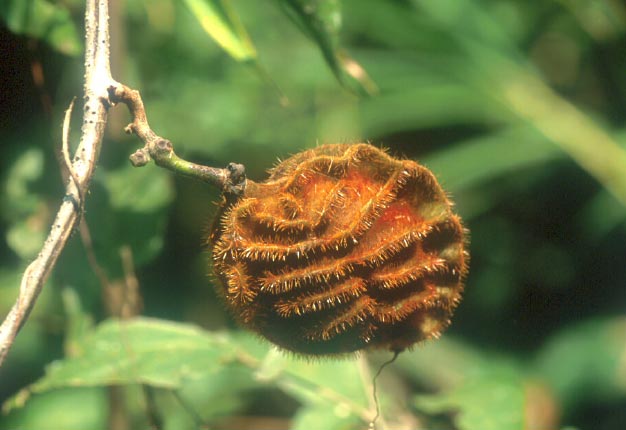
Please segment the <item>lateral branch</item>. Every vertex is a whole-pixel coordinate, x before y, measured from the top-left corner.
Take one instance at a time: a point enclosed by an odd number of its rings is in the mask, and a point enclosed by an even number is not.
[[[134,166],[139,167],[146,165],[152,160],[159,166],[181,175],[193,178],[219,188],[225,195],[237,197],[244,193],[246,182],[245,167],[241,164],[231,162],[223,169],[196,164],[185,160],[176,155],[171,141],[156,134],[149,125],[143,102],[139,92],[122,84],[117,83],[108,87],[109,101],[114,104],[122,103],[127,106],[133,118],[132,122],[124,130],[129,134],[135,134],[144,142],[144,146],[130,156],[130,161]]]

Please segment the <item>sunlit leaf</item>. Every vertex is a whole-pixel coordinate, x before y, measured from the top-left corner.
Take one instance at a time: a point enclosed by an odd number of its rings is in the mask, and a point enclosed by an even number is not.
[[[246,374],[238,385],[240,389],[260,384],[271,384],[304,403],[315,405],[334,405],[339,418],[361,416],[367,411],[366,404],[369,387],[363,380],[354,361],[347,360],[312,363],[273,351],[269,355],[265,353],[267,346],[257,342],[248,336],[229,336],[224,333],[206,332],[190,325],[143,318],[139,318],[127,322],[112,320],[102,323],[90,334],[76,337],[73,342],[72,355],[49,366],[45,376],[33,385],[19,393],[6,404],[5,408],[21,407],[32,393],[39,393],[69,387],[92,387],[114,385],[142,384],[169,389],[184,389],[188,392],[195,392],[186,384],[209,378],[219,372],[227,372],[222,380],[228,384],[227,373],[242,368]],[[217,384],[214,395],[225,390]]]
[[[118,384],[128,384],[145,383],[156,387],[171,388],[180,388],[184,380],[198,378],[216,371],[227,362],[234,360],[235,348],[223,334],[211,333],[186,325],[148,319],[137,319],[127,323],[116,320],[110,320],[98,326],[95,332],[84,338],[75,351],[77,355],[52,364],[47,370],[46,376],[31,386],[26,392],[42,392],[67,387],[91,387]],[[14,399],[12,405],[19,406],[28,398],[22,393]]]
[[[185,0],[185,3],[199,22],[204,30],[208,34],[230,55],[235,59],[239,61],[246,61],[256,59],[256,51],[238,16],[232,8],[229,0]]]
[[[300,29],[318,45],[327,63],[331,68],[339,81],[348,89],[362,95],[371,95],[377,92],[377,87],[362,66],[340,47],[339,39],[342,17],[339,0],[278,0],[288,14]]]

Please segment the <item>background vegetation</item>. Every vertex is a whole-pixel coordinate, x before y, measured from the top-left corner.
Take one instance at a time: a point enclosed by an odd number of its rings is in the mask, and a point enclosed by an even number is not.
[[[219,167],[231,161],[245,163],[250,177],[259,181],[276,159],[323,142],[371,141],[430,166],[453,197],[471,233],[472,262],[465,297],[444,337],[405,353],[381,375],[380,385],[383,419],[391,429],[483,430],[622,429],[626,422],[626,9],[620,0],[390,0],[154,1],[112,2],[113,77],[141,90],[153,129],[172,140],[181,157]],[[165,429],[206,428],[363,429],[371,413],[371,371],[390,354],[376,353],[352,360],[308,362],[276,352],[265,342],[238,330],[215,296],[209,275],[204,236],[219,197],[214,191],[151,166],[134,170],[126,159],[139,142],[122,134],[128,118],[125,109],[114,109],[99,166],[87,201],[86,216],[99,269],[95,269],[78,232],[74,235],[0,373],[1,429],[65,429],[142,428],[160,423]],[[0,316],[6,313],[15,299],[22,270],[38,251],[64,192],[58,160],[61,117],[71,98],[82,94],[82,1],[7,0],[0,5]],[[118,320],[140,311],[143,318]],[[75,114],[74,137],[81,119]]]

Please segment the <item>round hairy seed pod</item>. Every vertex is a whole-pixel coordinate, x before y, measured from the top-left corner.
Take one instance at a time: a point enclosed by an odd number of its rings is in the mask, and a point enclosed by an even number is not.
[[[277,165],[265,183],[247,181],[243,196],[224,200],[210,236],[214,269],[220,281],[220,292],[229,308],[240,323],[283,348],[305,355],[341,354],[368,348],[401,351],[419,341],[438,337],[449,324],[454,309],[460,300],[469,259],[466,249],[466,233],[459,217],[452,212],[450,201],[428,169],[411,160],[400,160],[369,144],[321,146],[295,155]]]

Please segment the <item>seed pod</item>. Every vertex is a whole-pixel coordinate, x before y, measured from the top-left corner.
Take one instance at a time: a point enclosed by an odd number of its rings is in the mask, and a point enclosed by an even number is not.
[[[451,203],[429,170],[413,161],[396,159],[368,144],[325,145],[295,155],[277,165],[265,183],[247,182],[244,194],[236,199],[224,199],[209,239],[215,271],[220,281],[219,291],[227,306],[240,323],[283,348],[305,355],[341,354],[368,348],[401,351],[419,341],[438,337],[449,324],[454,309],[460,300],[469,259],[466,249],[466,234],[459,217],[452,212]]]

